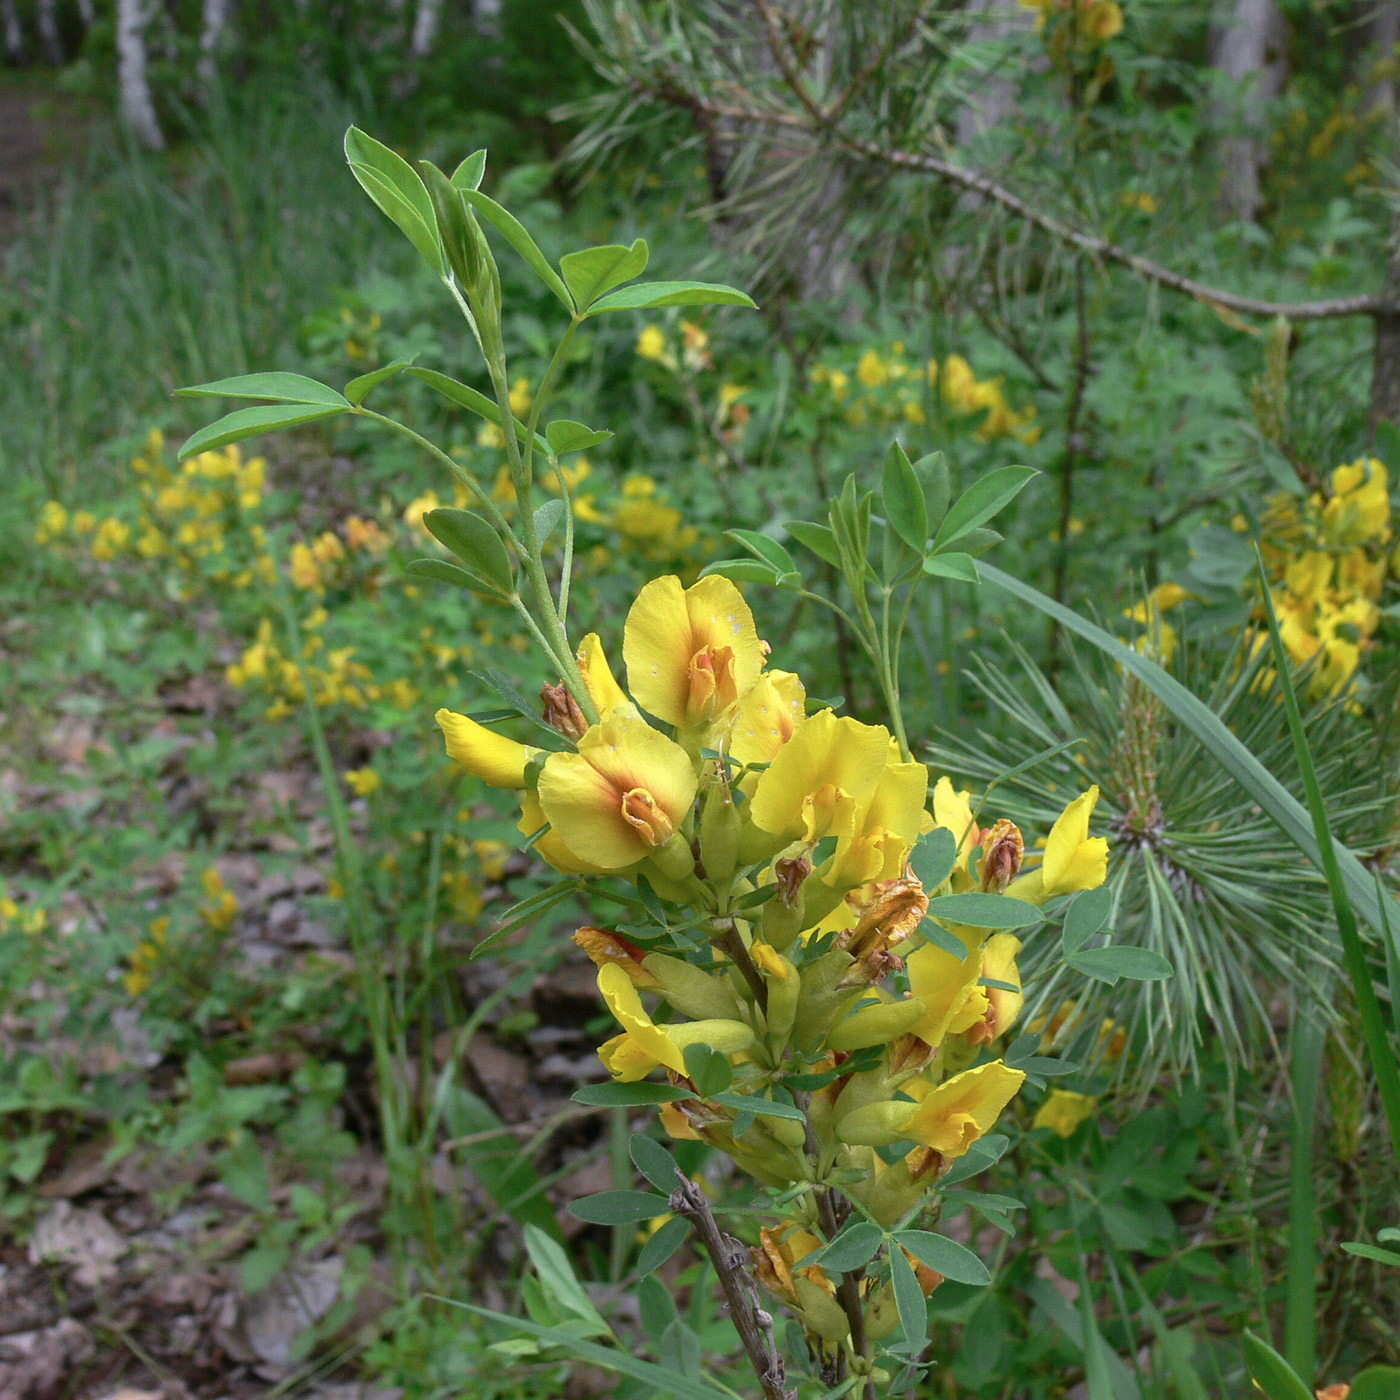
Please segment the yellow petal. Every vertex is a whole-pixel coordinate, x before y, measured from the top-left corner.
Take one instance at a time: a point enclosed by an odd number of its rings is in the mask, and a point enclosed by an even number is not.
[[[805,689],[799,678],[791,672],[773,671],[764,673],[740,702],[731,732],[728,752],[739,764],[768,763],[789,740],[805,713]],[[756,773],[745,776],[740,785],[746,793],[751,793],[760,776]]]
[[[911,1031],[927,1044],[937,1048],[948,1033],[953,1019],[974,1000],[981,971],[981,953],[974,945],[961,960],[930,942],[910,953],[905,962],[912,995],[924,1002],[926,1015]]]
[[[1071,1136],[1080,1125],[1093,1114],[1098,1102],[1098,1097],[1061,1089],[1053,1089],[1035,1112],[1032,1127],[1037,1128],[1047,1128],[1064,1138]]]
[[[841,835],[840,826],[853,826],[853,814],[866,808],[883,774],[890,736],[882,726],[867,726],[824,709],[798,725],[789,741],[781,747],[756,784],[750,806],[751,819],[759,829],[790,840],[816,841],[829,834]]]
[[[905,1135],[938,1152],[945,1158],[958,1158],[979,1138],[992,1128],[1025,1079],[1024,1072],[1009,1068],[1000,1061],[993,1061],[954,1076],[929,1092],[904,1126]]]
[[[685,821],[696,793],[697,779],[686,751],[627,710],[614,710],[584,734],[575,753],[553,753],[545,762],[538,785],[541,808],[552,829],[574,856],[601,869],[619,872],[635,864],[668,839]]]
[[[968,791],[955,791],[950,779],[946,775],[939,778],[934,789],[934,816],[936,825],[950,831],[958,842],[958,852],[954,868],[966,870],[969,853],[976,846],[978,833],[974,823]]]
[[[626,1050],[626,1062],[629,1070],[635,1069],[645,1056],[650,1058],[652,1066],[663,1065],[680,1073],[685,1073],[684,1057],[680,1049],[651,1019],[645,1010],[635,987],[623,969],[611,964],[599,970],[598,987],[608,1007],[636,1048]]]
[[[718,576],[705,577],[686,590],[674,574],[653,580],[642,589],[629,612],[624,631],[624,653],[629,687],[639,705],[662,720],[686,729],[729,715],[757,681],[763,665],[763,652],[751,611],[733,582]]]
[[[525,769],[532,756],[539,751],[498,734],[466,716],[441,708],[434,717],[443,732],[448,756],[490,785],[495,787],[520,790],[526,788]]]
[[[577,651],[577,659],[587,688],[601,716],[614,708],[630,705],[630,701],[615,679],[597,633],[591,633],[584,637]]]
[[[1103,883],[1106,873],[1108,844],[1104,838],[1088,838],[1089,820],[1099,797],[1099,789],[1096,784],[1069,804],[1054,825],[1047,840],[1042,868],[1046,897],[1095,888]]]
[[[535,840],[532,848],[546,863],[563,874],[605,874],[604,868],[575,856],[553,830],[549,830]],[[546,824],[546,818],[536,792],[526,790],[521,796],[522,810],[517,826],[523,836],[529,837]]]

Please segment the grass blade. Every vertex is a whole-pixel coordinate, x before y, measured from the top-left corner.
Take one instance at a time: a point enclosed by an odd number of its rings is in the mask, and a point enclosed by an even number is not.
[[[1316,1372],[1317,1306],[1317,1227],[1312,1155],[1316,1105],[1326,1035],[1321,1019],[1295,1007],[1291,1038],[1290,1073],[1293,1101],[1290,1152],[1288,1258],[1286,1284],[1285,1357],[1299,1376],[1310,1377]]]
[[[1331,896],[1348,972],[1351,979],[1361,1019],[1363,1034],[1383,1106],[1396,1159],[1400,1164],[1400,1076],[1357,927],[1352,895],[1338,859],[1338,843],[1332,838],[1313,759],[1305,733],[1262,559],[1258,559],[1258,571],[1280,689],[1312,820],[1322,867]],[[1382,900],[1375,901],[1381,937],[1388,937],[1389,912]]]

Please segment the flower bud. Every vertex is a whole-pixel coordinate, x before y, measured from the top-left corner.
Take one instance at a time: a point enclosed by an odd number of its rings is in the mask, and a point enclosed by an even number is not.
[[[707,879],[724,884],[731,879],[737,864],[742,821],[734,802],[721,764],[703,800],[699,826],[700,856]]]
[[[694,873],[694,854],[689,842],[681,831],[673,831],[665,841],[651,850],[647,861],[669,880],[679,882],[685,880]]]
[[[909,1030],[924,1018],[926,1007],[921,999],[912,997],[901,1001],[894,1001],[866,1007],[845,1018],[826,1035],[827,1049],[849,1051],[886,1043]]]
[[[770,946],[756,941],[749,950],[755,964],[764,973],[767,992],[765,1012],[769,1035],[775,1045],[780,1045],[792,1031],[801,989],[801,975],[794,965]]]
[[[793,1032],[798,1045],[805,1048],[816,1046],[841,1013],[859,997],[860,989],[838,989],[838,984],[853,965],[853,959],[843,950],[833,949],[803,969],[802,985]]]
[[[588,730],[588,723],[576,700],[563,684],[553,685],[547,683],[541,687],[541,697],[544,708],[543,716],[545,723],[562,735],[577,742]]]
[[[641,970],[652,979],[650,985],[660,989],[668,1002],[679,1012],[694,1019],[740,1019],[740,1008],[737,1000],[725,981],[681,959],[658,953],[650,953],[641,958]]]
[[[983,855],[981,865],[981,885],[985,892],[1002,893],[1019,872],[1024,854],[1024,840],[1018,827],[1011,821],[1003,818],[998,820],[983,837]]]
[[[831,1294],[799,1273],[792,1281],[798,1300],[798,1310],[806,1328],[830,1344],[839,1344],[849,1336],[849,1321],[843,1309]]]

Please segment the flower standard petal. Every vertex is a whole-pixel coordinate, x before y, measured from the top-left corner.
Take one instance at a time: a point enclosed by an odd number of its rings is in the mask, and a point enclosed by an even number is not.
[[[599,970],[598,987],[609,1009],[635,1048],[627,1048],[625,1062],[629,1072],[635,1071],[645,1057],[651,1060],[650,1068],[635,1075],[638,1079],[651,1068],[659,1064],[684,1075],[685,1065],[682,1050],[662,1030],[654,1024],[642,1005],[638,992],[625,971],[613,963]],[[614,1051],[615,1059],[621,1051]]]
[[[615,679],[597,633],[590,633],[584,637],[577,651],[577,660],[587,688],[601,716],[616,708],[630,706],[631,702]]]

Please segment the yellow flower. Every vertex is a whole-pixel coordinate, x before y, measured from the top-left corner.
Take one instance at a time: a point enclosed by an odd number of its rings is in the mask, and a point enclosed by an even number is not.
[[[1089,838],[1089,820],[1099,797],[1099,789],[1096,784],[1069,804],[1053,826],[1047,840],[1042,864],[1035,870],[1013,882],[1007,889],[1006,894],[1040,904],[1055,896],[1099,887],[1106,877],[1108,844],[1105,838]]]
[[[636,353],[641,357],[660,364],[669,369],[676,369],[676,361],[667,348],[666,337],[660,327],[653,323],[645,326],[639,334],[636,346]]]
[[[888,382],[890,375],[888,366],[875,349],[870,348],[863,353],[858,362],[856,370],[856,377],[864,385],[869,388],[881,387]]]
[[[1387,468],[1373,456],[1336,468],[1332,475],[1332,498],[1323,510],[1323,528],[1329,542],[1337,546],[1345,546],[1374,539],[1383,541],[1389,538],[1390,509]]]
[[[548,756],[539,777],[538,792],[541,809],[556,835],[573,855],[606,871],[626,870],[668,843],[689,816],[697,788],[696,776],[686,751],[632,713],[616,709],[582,736],[576,753],[558,752]]]
[[[51,500],[41,509],[35,533],[35,542],[41,545],[49,543],[63,534],[68,524],[68,512],[60,502]]]
[[[499,734],[465,716],[443,708],[436,711],[435,720],[443,732],[448,756],[491,786],[517,790],[526,788],[526,767],[539,751]]]
[[[1124,22],[1122,10],[1113,0],[1098,0],[1088,11],[1082,22],[1085,35],[1092,42],[1103,42],[1114,37],[1121,32]]]
[[[1092,1096],[1067,1090],[1053,1089],[1037,1109],[1031,1125],[1035,1128],[1047,1128],[1063,1138],[1069,1138],[1085,1120],[1092,1116],[1099,1101],[1099,1096]]]
[[[92,555],[95,559],[107,561],[115,559],[120,552],[125,549],[130,541],[132,532],[130,526],[115,517],[108,517],[102,521],[96,530],[91,548]]]
[[[904,1139],[912,1140],[950,1160],[961,1156],[991,1128],[1024,1082],[1025,1074],[996,1060],[955,1075],[936,1087],[917,1077],[903,1086],[918,1102],[891,1101],[863,1106],[848,1113],[837,1126],[837,1136],[847,1144],[880,1147]]]
[[[979,987],[985,1008],[977,1021],[963,1032],[965,1042],[974,1046],[992,1043],[1011,1029],[1018,1018],[1025,1000],[1016,959],[1022,945],[1013,934],[997,933],[988,938],[982,948],[980,962],[980,979],[1006,983],[1018,989],[1013,991],[997,986]]]
[[[528,379],[523,376],[516,378],[509,391],[509,401],[512,412],[518,417],[523,417],[528,413],[532,403],[532,398]]]
[[[750,609],[732,581],[718,576],[704,578],[685,590],[677,577],[671,575],[653,580],[643,588],[629,612],[624,631],[624,654],[630,691],[642,707],[664,721],[685,729],[708,724],[731,713],[757,680],[765,658]]]
[[[76,535],[85,535],[91,532],[96,526],[96,518],[91,511],[79,510],[73,514],[71,522],[72,531]]]
[[[624,1032],[599,1046],[599,1055],[614,1078],[623,1082],[639,1081],[660,1065],[680,1075],[686,1074],[684,1051],[689,1045],[703,1043],[724,1054],[734,1054],[746,1049],[754,1042],[753,1030],[742,1022],[724,1019],[703,1019],[658,1027],[646,1013],[634,984],[623,968],[611,962],[600,969],[598,977],[599,991]]]
[[[292,547],[289,558],[289,575],[294,586],[300,589],[309,590],[319,589],[321,585],[321,577],[320,566],[311,548],[303,542],[297,542]]]
[[[356,794],[361,797],[368,797],[378,790],[382,784],[382,780],[379,774],[372,768],[348,770],[343,774],[347,783]]]
[[[429,511],[439,508],[441,503],[435,491],[430,490],[412,501],[405,509],[402,517],[404,524],[427,535],[426,528],[423,523],[423,518]]]
[[[238,900],[227,888],[218,870],[211,866],[205,870],[201,878],[201,885],[207,901],[199,907],[199,914],[211,928],[220,933],[227,932],[239,908]]]
[[[524,838],[534,837],[531,849],[543,860],[557,871],[567,874],[587,874],[594,875],[606,873],[603,867],[576,857],[553,829],[540,831],[548,825],[537,791],[526,790],[521,793],[521,813],[516,826]]]

